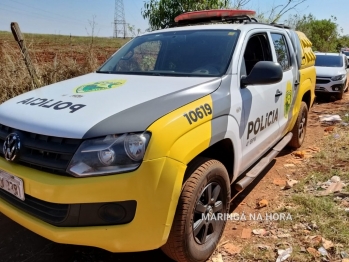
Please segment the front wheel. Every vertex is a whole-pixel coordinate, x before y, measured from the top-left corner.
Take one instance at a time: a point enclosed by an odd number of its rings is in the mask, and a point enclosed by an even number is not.
[[[225,217],[229,210],[230,192],[230,180],[226,169],[222,163],[216,160],[212,160],[203,158],[199,158],[193,164],[188,166],[189,174],[189,178],[184,182],[170,234],[167,243],[161,248],[165,254],[174,260],[180,262],[202,262],[207,260],[214,251],[221,237],[225,227],[226,221]]]
[[[308,108],[307,104],[303,101],[302,101],[297,119],[292,131],[293,136],[290,142],[289,141],[289,146],[295,148],[299,148],[302,144],[304,140],[306,132],[307,121],[308,117]]]
[[[342,91],[336,95],[336,99],[339,100],[341,100],[343,97],[344,90]]]

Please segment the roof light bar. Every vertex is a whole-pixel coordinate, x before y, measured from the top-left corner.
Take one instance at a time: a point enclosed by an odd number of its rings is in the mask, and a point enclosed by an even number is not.
[[[252,16],[256,14],[256,12],[251,10],[242,10],[226,9],[224,10],[219,9],[215,10],[207,10],[190,12],[184,13],[176,17],[175,20],[177,23],[181,21],[189,20],[210,19],[225,18],[229,17],[229,18],[233,17],[246,16]]]

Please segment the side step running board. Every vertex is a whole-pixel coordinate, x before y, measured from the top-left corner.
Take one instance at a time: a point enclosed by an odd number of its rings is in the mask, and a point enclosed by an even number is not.
[[[293,135],[290,131],[272,150],[268,155],[263,158],[247,173],[245,177],[238,182],[236,183],[235,188],[236,190],[241,191],[247,187],[266,167],[281,151],[289,142],[292,138]]]

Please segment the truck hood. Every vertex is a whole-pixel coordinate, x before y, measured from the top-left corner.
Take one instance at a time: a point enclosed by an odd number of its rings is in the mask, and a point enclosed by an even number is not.
[[[345,69],[337,67],[321,67],[317,66],[316,69],[316,73],[317,77],[333,77],[338,75],[345,74],[347,73]]]
[[[44,135],[69,138],[88,138],[120,133],[144,131],[151,124],[159,118],[184,105],[211,93],[220,86],[221,78],[205,77],[177,77],[126,75],[117,75],[93,73],[36,89],[11,99],[0,105],[0,124],[21,130]]]

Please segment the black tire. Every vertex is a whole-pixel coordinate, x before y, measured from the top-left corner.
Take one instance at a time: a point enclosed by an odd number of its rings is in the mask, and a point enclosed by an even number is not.
[[[221,162],[204,158],[197,158],[188,168],[187,174],[188,178],[184,183],[182,189],[173,223],[167,243],[161,248],[164,253],[172,259],[179,262],[201,262],[205,261],[212,255],[221,237],[225,227],[226,219],[216,220],[202,219],[202,214],[214,213],[217,218],[217,213],[227,214],[229,210],[230,192],[230,182],[227,170]]]
[[[346,87],[344,91],[345,93],[348,92],[349,88],[349,82],[348,82]]]
[[[306,132],[307,123],[308,115],[308,107],[306,103],[302,101],[298,117],[292,131],[293,135],[293,136],[290,142],[289,141],[289,146],[293,148],[299,148],[302,144],[304,140]]]
[[[344,90],[341,91],[341,92],[336,95],[336,99],[339,100],[341,100],[343,97]]]

